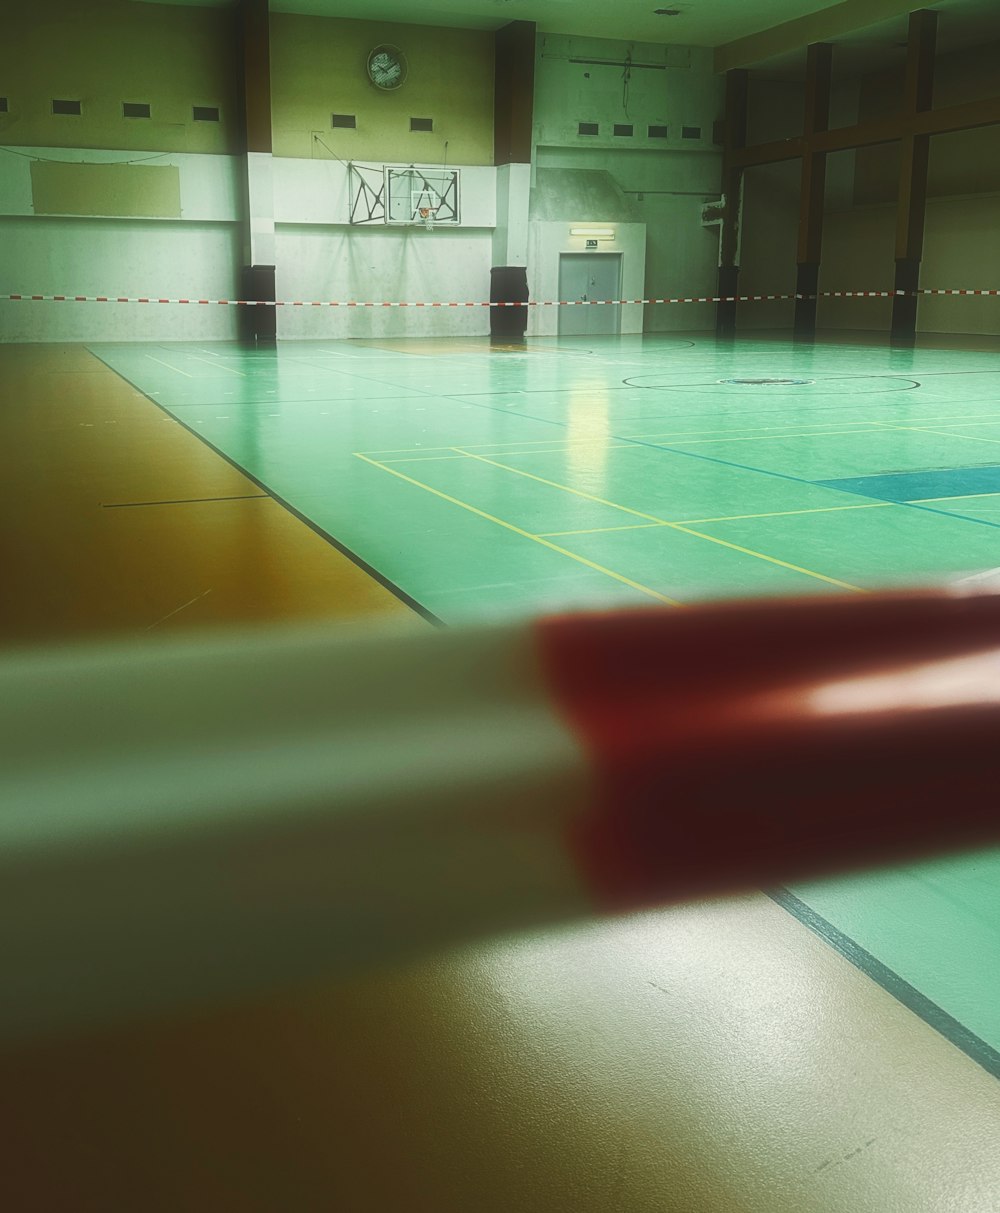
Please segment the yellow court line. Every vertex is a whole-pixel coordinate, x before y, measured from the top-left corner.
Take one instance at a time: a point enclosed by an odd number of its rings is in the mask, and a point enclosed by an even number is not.
[[[613,531],[637,529],[659,526],[685,526],[745,520],[752,520],[833,512],[887,508],[908,503],[886,502],[875,502],[865,504],[815,508],[799,510],[768,512],[745,515],[690,519],[673,522],[664,521],[605,528],[596,528],[572,531],[551,532],[545,534],[551,537],[598,533]]]
[[[567,453],[572,450],[594,446],[602,447],[606,449],[626,449],[630,444],[622,443],[609,443],[605,441],[590,441],[577,443],[569,447],[565,446],[552,447],[541,450],[534,449],[526,451],[487,452],[492,453],[511,455],[530,455],[556,453]],[[445,460],[460,460],[475,457],[468,454],[453,454],[449,455],[414,456],[400,458],[382,459],[377,462],[388,464],[394,464],[410,462],[427,462]],[[426,448],[430,449],[443,449],[441,448]],[[443,448],[451,450],[456,448]]]
[[[685,446],[703,444],[716,444],[770,440],[774,441],[779,440],[805,438],[813,438],[848,435],[862,433],[872,433],[871,424],[866,424],[862,429],[856,429],[821,432],[804,432],[773,434],[764,434],[747,437],[729,438],[721,437],[686,439],[670,439],[672,446]]]
[[[552,438],[541,440],[521,440],[509,443],[497,442],[478,444],[465,444],[466,448],[477,449],[509,448],[525,446],[533,447],[552,444],[558,441]],[[412,454],[414,447],[394,448],[364,451],[364,454],[371,456],[394,454]],[[563,444],[559,444],[558,448],[591,445],[608,441],[605,439],[569,439]],[[429,451],[454,451],[458,448],[453,444],[435,447],[429,446],[419,449]],[[625,436],[615,436],[626,446]],[[512,449],[506,452],[512,454],[522,453],[518,450]],[[534,420],[522,417],[521,420]]]
[[[652,529],[671,525],[663,522],[648,522],[650,523],[628,524],[618,526],[554,532],[540,533],[540,537],[551,538],[627,531],[635,529]]]
[[[847,505],[836,507],[820,507],[798,510],[769,512],[757,514],[711,518],[691,519],[685,520],[686,525],[692,525],[743,520],[750,520],[786,516],[809,515],[830,512],[840,512],[875,509],[891,507],[900,503],[884,501],[853,505]]]
[[[573,488],[497,462],[486,457],[466,452],[472,458],[520,476],[525,477],[583,498],[647,520],[726,548],[737,551],[768,563],[794,571],[843,589],[859,592],[865,592],[859,587],[828,576],[716,537],[698,532],[683,524],[668,521]]]
[[[399,458],[379,460],[378,463],[387,464],[393,464],[415,462],[427,462],[449,460],[461,460],[468,457],[462,455],[452,454],[450,455],[432,455],[422,456],[418,455]],[[361,452],[354,452],[354,454],[360,457],[365,457]],[[447,448],[426,448],[430,450],[445,449]]]
[[[1000,439],[991,439],[957,433],[950,431],[913,426],[904,426],[887,423],[879,422],[875,423],[893,431],[930,433],[937,436],[958,437],[962,439],[991,444],[1000,444]]]
[[[405,474],[356,452],[355,456],[376,468],[397,477],[442,499],[538,544],[632,588],[667,605],[679,606],[683,604],[623,575],[548,541],[544,537],[534,534],[421,482]]]
[[[995,425],[1000,424],[1000,414],[976,414],[956,417],[924,418],[909,418],[909,422],[918,422],[938,424],[958,424],[974,426],[985,425]],[[896,424],[891,422],[877,422],[873,424],[888,425]]]
[[[745,433],[762,427],[733,427],[715,430],[677,431],[660,431],[627,435],[614,435],[618,439],[648,439],[686,436],[695,437],[717,434],[721,435]],[[538,440],[518,440],[507,443],[497,442],[477,444],[463,444],[472,450],[542,446],[552,444],[552,439]],[[974,414],[956,418],[952,416],[937,418],[913,418],[912,421],[941,422],[958,422],[992,416],[996,422],[1000,422],[1000,413],[994,415]],[[403,448],[384,448],[365,452],[370,455],[401,454],[412,452],[413,447]],[[893,422],[876,420],[860,423],[867,427],[878,426],[897,428]],[[568,445],[591,445],[600,440],[586,439],[569,440]],[[799,425],[797,434],[786,435],[769,433],[761,436],[808,436],[803,427]],[[421,448],[427,450],[455,450],[453,445]],[[834,426],[842,423],[834,422],[824,423],[816,422],[815,427]],[[815,436],[824,436],[821,429]],[[860,430],[844,432],[866,432]],[[520,413],[510,415],[520,417]],[[982,424],[992,424],[990,420]],[[510,453],[518,453],[511,448]]]
[[[1000,497],[1000,492],[988,492],[990,493],[965,494],[957,497],[951,496],[923,499],[912,499],[904,504],[927,504],[936,503],[944,501],[954,501],[954,502],[979,498],[992,497]]]
[[[151,355],[145,354],[146,357],[153,361],[158,363],[171,370],[181,374],[186,377],[193,378],[194,376]]]

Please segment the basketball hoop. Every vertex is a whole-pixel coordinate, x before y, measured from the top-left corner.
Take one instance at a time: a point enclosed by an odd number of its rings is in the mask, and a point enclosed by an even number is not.
[[[433,229],[437,208],[433,206],[419,206],[418,211],[420,220],[428,231]]]

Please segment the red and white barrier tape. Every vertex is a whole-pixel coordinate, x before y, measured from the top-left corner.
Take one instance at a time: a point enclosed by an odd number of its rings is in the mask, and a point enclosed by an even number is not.
[[[472,631],[343,633],[276,631],[9,656],[0,667],[0,1033],[27,1034],[174,1006],[433,949],[462,939],[598,913],[645,907],[1000,838],[995,780],[1000,711],[1000,593],[949,593],[828,598],[579,616]]]
[[[830,291],[807,294],[800,293],[606,300],[486,301],[456,302],[410,301],[310,301],[214,299],[26,294],[0,294],[0,301],[35,301],[158,304],[190,304],[212,306],[317,307],[348,308],[474,308],[600,306],[624,306],[628,305],[741,303],[767,301],[810,300],[825,298],[880,298],[930,296],[1000,296],[1000,289],[958,289],[922,288],[917,290],[852,291]]]

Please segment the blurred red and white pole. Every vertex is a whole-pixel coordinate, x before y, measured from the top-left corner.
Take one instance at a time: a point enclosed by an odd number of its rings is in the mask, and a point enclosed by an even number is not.
[[[1000,839],[995,779],[1000,748],[1000,594],[951,592],[771,602],[577,616],[470,631],[272,631],[8,656],[0,670],[0,1033],[13,1037],[152,1012],[412,955],[470,938],[888,861]]]

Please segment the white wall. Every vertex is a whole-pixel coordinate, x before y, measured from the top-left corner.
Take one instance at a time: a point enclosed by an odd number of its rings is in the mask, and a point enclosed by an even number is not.
[[[701,207],[719,196],[722,151],[713,143],[713,124],[723,111],[723,82],[713,71],[711,51],[699,48],[576,38],[548,34],[540,37],[536,64],[535,133],[537,167],[605,171],[611,176],[633,206],[633,220],[645,224],[645,296],[650,297],[704,296],[716,293],[718,260],[718,230],[701,228]],[[714,305],[653,305],[645,309],[644,322],[647,332],[713,328]],[[634,63],[660,64],[663,70],[633,66],[627,99],[623,91],[622,62],[628,54]],[[578,135],[579,121],[599,122],[598,136]],[[668,126],[668,139],[649,139],[650,124]],[[632,124],[633,137],[614,136],[614,123]],[[683,127],[699,128],[699,138],[683,139]],[[603,64],[582,61],[591,59],[606,60]]]
[[[176,165],[180,169],[181,220],[38,216],[33,213],[30,172],[31,158],[97,162],[143,161],[154,153],[26,148],[0,154],[0,293],[238,298],[243,232],[243,164],[239,157],[173,154],[156,156],[151,163]],[[488,300],[496,208],[496,169],[477,166],[461,168],[461,226],[425,230],[390,226],[350,227],[347,166],[336,161],[273,160],[278,297],[289,300],[468,302]],[[237,308],[185,305],[0,302],[0,340],[23,341],[234,339],[237,334]],[[489,309],[282,309],[278,315],[279,338],[300,337],[488,334]]]
[[[236,222],[241,215],[242,169],[240,158],[233,156],[92,149],[17,147],[0,147],[0,215],[34,215],[30,170],[32,158],[70,163],[145,163],[176,166],[180,169],[181,215],[182,221],[205,221]]]
[[[348,166],[336,161],[275,159],[276,272],[278,297],[285,300],[391,302],[473,302],[489,300],[493,229],[496,223],[496,171],[493,167],[463,166],[460,170],[460,225],[439,224],[433,230],[377,224],[351,226]],[[283,339],[362,337],[483,335],[489,333],[489,311],[485,308],[440,309],[354,308],[281,309],[278,316],[278,336]]]
[[[705,203],[718,200],[721,157],[717,151],[625,151],[618,149],[545,147],[537,150],[537,168],[568,168],[609,173],[630,204],[633,220],[646,222],[645,296],[658,298],[714,295],[717,283],[718,229],[701,227],[701,211]],[[645,331],[667,331],[711,329],[715,321],[714,305],[708,304],[651,305],[644,310]]]
[[[163,154],[86,149],[19,148],[0,152],[0,293],[235,298],[240,260],[240,161],[235,157],[175,153]],[[0,302],[0,341],[54,341],[232,339],[237,335],[237,308],[190,305]],[[35,216],[32,203],[30,157],[71,162],[107,163],[140,161],[176,165],[180,171],[182,219]]]
[[[537,47],[534,122],[536,144],[546,146],[670,148],[712,147],[713,121],[721,116],[722,80],[714,74],[713,54],[710,48],[678,46],[548,34],[539,35]],[[650,140],[647,132],[649,125],[667,125],[669,138]],[[597,136],[580,136],[579,122],[597,122],[600,128]],[[633,125],[632,137],[614,136],[615,123]],[[637,66],[632,67],[626,93],[622,76],[627,55]],[[697,139],[683,139],[683,127],[701,129]]]
[[[586,253],[586,237],[575,237],[570,234],[571,223],[564,221],[533,221],[529,225],[529,291],[531,300],[544,301],[559,300],[559,254],[566,252]],[[617,236],[613,242],[601,241],[597,252],[622,254],[622,298],[642,299],[645,273],[645,225],[640,223],[619,223],[613,224]],[[554,307],[536,307],[529,310],[528,335],[553,335],[558,333],[559,325],[558,309]],[[620,332],[625,333],[640,333],[643,329],[643,307],[636,305],[622,306]]]
[[[346,227],[326,225],[285,224],[277,226],[277,290],[280,298],[291,300],[328,300],[473,302],[489,300],[492,232],[441,227],[429,232],[422,228]],[[278,314],[279,338],[315,338],[483,335],[489,333],[489,310],[484,307],[449,309],[410,308],[282,308]]]
[[[4,249],[0,277],[0,293],[63,294],[186,297],[215,299],[235,297],[234,266],[238,263],[240,238],[237,225],[112,219],[0,217],[0,248]],[[186,305],[0,301],[0,339],[7,341],[208,340],[234,339],[237,333],[237,307]]]

